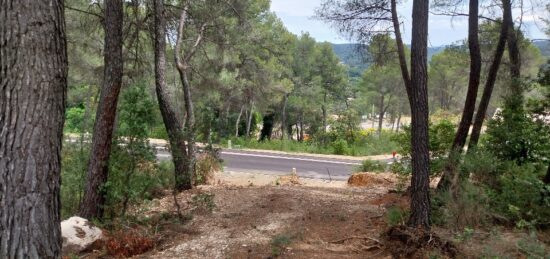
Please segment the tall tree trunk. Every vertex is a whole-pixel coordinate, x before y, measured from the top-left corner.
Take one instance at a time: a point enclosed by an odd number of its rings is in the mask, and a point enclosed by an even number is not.
[[[60,202],[60,176],[62,136],[67,85],[67,58],[63,1],[39,1],[24,0],[0,2],[0,96],[0,258],[61,258]]]
[[[196,157],[195,154],[195,124],[194,107],[191,94],[191,86],[188,75],[190,66],[189,62],[194,55],[203,38],[203,35],[206,25],[205,23],[201,26],[194,44],[186,53],[187,54],[182,53],[182,46],[184,39],[184,31],[187,21],[187,14],[189,2],[186,2],[181,12],[180,18],[178,26],[178,31],[174,55],[176,65],[183,88],[185,112],[185,126],[184,133],[187,144],[187,152],[184,161],[186,170],[183,173],[184,177],[183,184],[187,190],[188,189],[192,188]]]
[[[244,109],[244,105],[242,106],[241,107],[241,108],[235,124],[235,137],[239,137],[239,123],[241,119],[242,114]]]
[[[452,183],[456,173],[456,159],[457,155],[461,154],[466,142],[472,121],[476,103],[481,71],[481,53],[479,43],[479,34],[478,36],[479,26],[478,22],[479,20],[478,13],[479,5],[478,0],[470,0],[469,5],[469,13],[468,42],[470,57],[470,66],[469,83],[465,102],[462,115],[452,146],[450,155],[441,179],[438,184],[438,190],[446,190]]]
[[[300,114],[299,125],[299,137],[298,137],[300,142],[302,142],[304,140],[304,136],[303,121],[303,110]]]
[[[476,103],[481,71],[481,53],[479,43],[479,38],[478,34],[479,28],[479,22],[478,13],[479,5],[478,0],[469,0],[469,15],[468,42],[470,57],[470,69],[468,89],[461,120],[458,127],[452,147],[453,151],[460,153],[464,147],[469,131],[471,125]]]
[[[286,94],[284,95],[283,104],[281,118],[281,140],[283,140],[285,139],[286,123],[286,109],[288,97],[288,94]]]
[[[383,125],[383,120],[385,113],[384,100],[385,102],[385,95],[382,94],[380,97],[379,108],[379,112],[378,129],[378,136],[382,135],[381,134],[382,129]]]
[[[166,86],[165,78],[166,56],[165,52],[166,48],[166,28],[164,2],[163,0],[154,0],[153,6],[155,19],[154,34],[155,74],[155,86],[158,101],[162,117],[169,139],[174,166],[175,188],[178,191],[186,190],[191,188],[191,184],[185,175],[186,169],[185,158],[187,154],[183,125],[180,120],[171,102],[170,94]]]
[[[402,114],[400,112],[398,115],[396,128],[395,132],[398,133],[400,129],[401,118]]]
[[[187,70],[180,71],[180,76],[183,83],[184,89],[184,96],[186,111],[186,125],[187,155],[184,161],[186,165],[186,170],[184,173],[185,178],[183,184],[185,189],[191,189],[192,187],[195,164],[195,120],[190,88],[191,88],[189,80],[187,76]]]
[[[507,12],[506,22],[508,23],[503,25],[508,27],[507,34],[508,52],[510,60],[510,71],[512,83],[512,91],[519,91],[518,94],[521,93],[521,84],[520,80],[521,72],[520,74],[521,69],[521,65],[519,48],[518,43],[518,31],[514,27],[514,22],[511,9],[511,2],[502,3],[506,5],[510,5],[503,8],[509,8],[511,12]]]
[[[550,163],[548,166],[547,172],[544,179],[544,183],[548,185],[550,185]]]
[[[323,116],[322,120],[323,124],[323,132],[326,132],[327,128],[327,112],[326,108],[327,98],[327,93],[325,90],[323,98],[323,103],[321,107],[322,111],[322,116]]]
[[[407,93],[409,97],[412,96],[411,89],[411,81],[407,65],[405,51],[403,42],[400,30],[400,25],[397,10],[397,0],[391,0],[391,8],[392,20],[397,47],[398,53],[399,63],[402,76]],[[410,97],[409,99],[409,104],[412,105]]]
[[[412,168],[411,191],[411,212],[408,224],[411,227],[416,227],[429,229],[430,225],[430,216],[429,171],[428,127],[428,118],[429,114],[428,107],[427,81],[428,77],[427,68],[427,45],[429,0],[414,0],[413,4],[412,21],[411,62],[411,100],[412,126],[411,131],[412,143]]]
[[[469,143],[469,150],[472,150],[478,143],[482,128],[486,115],[498,73],[505,47],[508,34],[508,27],[504,24],[508,24],[508,20],[511,16],[511,7],[510,0],[502,0],[503,6],[503,20],[497,45],[489,70],[488,75],[476,115]]]
[[[251,100],[250,104],[248,116],[246,126],[246,136],[249,137],[250,137],[251,126],[252,122],[253,114],[253,110],[254,102],[252,101]]]
[[[108,169],[118,97],[121,89],[123,71],[122,44],[123,4],[123,0],[106,0],[104,11],[105,36],[104,59],[104,76],[94,129],[92,140],[92,147],[87,176],[87,181],[84,198],[80,208],[79,215],[87,219],[102,218],[105,201],[104,193],[101,190],[108,177]]]

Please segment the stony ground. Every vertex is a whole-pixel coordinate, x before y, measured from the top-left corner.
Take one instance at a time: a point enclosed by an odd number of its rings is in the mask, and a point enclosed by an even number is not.
[[[398,254],[397,258],[408,258],[401,252],[407,250],[420,251],[421,257],[416,254],[411,258],[538,258],[526,256],[550,241],[550,234],[545,232],[536,239],[532,239],[527,232],[512,228],[498,227],[470,230],[433,228],[434,232],[427,234],[432,244],[440,243],[434,254],[432,247],[415,249],[412,243],[401,244],[381,235],[388,232],[388,210],[395,207],[404,209],[408,207],[408,196],[394,192],[399,186],[399,181],[392,174],[371,174],[354,180],[365,186],[355,187],[345,182],[308,179],[301,179],[291,175],[283,177],[268,175],[226,172],[217,174],[213,184],[178,194],[176,198],[168,193],[164,197],[131,209],[134,221],[118,222],[118,231],[111,231],[109,240],[94,251],[82,254],[81,258],[112,258],[132,256],[136,258],[324,258],[391,258]],[[452,256],[439,251],[448,251],[447,241],[452,241],[452,250],[458,252]],[[180,208],[179,218],[177,212],[175,199]]]
[[[253,186],[218,185],[203,187],[194,192],[180,194],[177,199],[183,208],[193,207],[193,196],[206,196],[213,193],[215,207],[213,211],[196,214],[181,231],[185,234],[150,251],[138,258],[267,258],[279,256],[285,258],[369,258],[390,256],[384,249],[379,236],[386,225],[383,217],[388,201],[388,187],[383,185],[369,188],[351,188],[340,182],[332,182],[333,187],[315,187],[315,180],[298,180],[291,183],[290,178],[287,183],[255,187],[256,182],[244,181]],[[173,198],[167,197],[152,204],[148,211],[156,213],[173,209]],[[253,178],[257,181],[263,180],[261,176]]]

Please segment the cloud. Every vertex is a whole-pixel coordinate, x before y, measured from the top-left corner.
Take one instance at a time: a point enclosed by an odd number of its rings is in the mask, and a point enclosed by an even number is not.
[[[321,0],[272,0],[271,6],[271,10],[279,14],[284,14],[289,16],[310,17],[314,15],[314,10],[321,5]]]

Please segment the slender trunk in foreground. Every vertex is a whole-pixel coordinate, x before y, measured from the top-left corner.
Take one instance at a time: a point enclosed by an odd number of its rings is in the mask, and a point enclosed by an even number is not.
[[[483,125],[494,87],[504,51],[505,50],[506,40],[508,32],[508,26],[503,25],[508,23],[507,19],[512,16],[507,13],[511,12],[510,5],[506,3],[511,0],[502,0],[504,9],[503,10],[503,22],[501,26],[500,33],[496,49],[489,70],[483,93],[479,104],[469,142],[469,150],[473,150],[474,147],[477,146]]]
[[[104,14],[105,33],[104,68],[104,76],[94,129],[92,140],[92,150],[88,169],[85,193],[84,198],[79,211],[79,215],[87,219],[98,218],[102,218],[105,201],[104,193],[100,190],[107,181],[108,175],[108,167],[115,121],[117,104],[118,98],[122,84],[123,67],[122,50],[123,34],[122,30],[123,18],[123,0],[106,0]]]
[[[155,88],[158,102],[162,117],[168,136],[170,143],[170,148],[174,165],[175,189],[179,191],[191,188],[186,183],[184,172],[186,172],[185,158],[187,154],[185,140],[183,125],[179,119],[170,98],[170,94],[166,86],[165,78],[166,56],[165,52],[166,48],[166,28],[164,2],[163,0],[154,0],[153,6],[155,19],[154,30],[154,37],[155,71]]]
[[[427,68],[427,50],[428,20],[429,0],[414,0],[413,4],[412,23],[411,60],[411,103],[413,104],[411,108],[412,120],[411,126],[412,148],[411,210],[410,218],[407,224],[411,227],[429,229],[431,212],[429,188],[429,165],[430,161],[429,157],[428,140],[428,119],[429,115],[428,106],[427,81],[428,77]]]
[[[470,66],[469,83],[465,102],[462,115],[451,149],[449,157],[441,178],[438,184],[438,190],[447,190],[451,185],[456,184],[457,174],[456,166],[457,162],[457,156],[461,154],[466,142],[474,114],[480,80],[481,70],[481,53],[479,43],[479,17],[478,19],[479,5],[478,0],[470,0],[469,5],[469,15],[468,42],[470,57]]]

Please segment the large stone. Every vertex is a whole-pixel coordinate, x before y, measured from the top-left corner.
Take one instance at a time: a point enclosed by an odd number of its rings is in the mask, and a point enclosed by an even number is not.
[[[78,253],[88,248],[97,241],[103,238],[103,234],[102,230],[94,226],[86,219],[79,217],[75,216],[61,222],[61,227],[63,243],[62,246],[64,254],[74,253]]]

